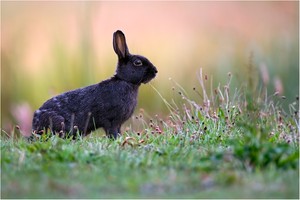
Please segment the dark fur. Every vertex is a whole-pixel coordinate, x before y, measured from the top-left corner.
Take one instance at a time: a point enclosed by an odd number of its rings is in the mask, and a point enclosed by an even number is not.
[[[86,135],[98,128],[104,128],[108,137],[112,138],[116,138],[120,131],[121,126],[133,113],[137,103],[138,89],[141,83],[146,83],[155,77],[157,70],[149,60],[142,56],[130,54],[126,42],[125,35],[120,31],[116,31],[113,36],[113,44],[114,50],[118,56],[118,63],[116,73],[113,77],[97,84],[74,90],[61,94],[46,101],[34,114],[32,125],[33,132],[40,134],[44,130],[49,128],[54,133],[75,134],[78,130],[81,135]]]

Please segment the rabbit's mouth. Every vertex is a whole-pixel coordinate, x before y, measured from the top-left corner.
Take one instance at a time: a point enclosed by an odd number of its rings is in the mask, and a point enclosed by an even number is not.
[[[149,69],[146,73],[145,77],[143,78],[142,83],[146,84],[146,83],[150,82],[153,78],[155,78],[156,75],[158,71],[157,70],[154,66],[153,68]]]

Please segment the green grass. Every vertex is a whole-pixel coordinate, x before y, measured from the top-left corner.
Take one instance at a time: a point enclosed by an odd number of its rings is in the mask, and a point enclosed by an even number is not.
[[[228,75],[228,81],[224,87],[219,86],[209,95],[207,91],[208,83],[207,79],[200,74],[199,78],[200,88],[193,88],[201,100],[192,100],[188,97],[188,93],[176,83],[174,91],[178,92],[178,97],[171,100],[164,99],[162,94],[154,88],[164,101],[170,112],[169,116],[162,119],[158,116],[148,117],[143,110],[135,118],[133,122],[133,128],[127,128],[121,137],[114,141],[108,139],[98,132],[94,132],[90,136],[74,141],[70,139],[62,139],[55,136],[38,138],[33,142],[28,142],[24,138],[18,137],[17,130],[10,134],[1,134],[1,198],[8,198],[299,198],[299,113],[296,109],[299,105],[297,100],[292,104],[288,113],[281,109],[278,95],[265,96],[265,91],[242,86],[239,90],[230,88],[231,74]]]

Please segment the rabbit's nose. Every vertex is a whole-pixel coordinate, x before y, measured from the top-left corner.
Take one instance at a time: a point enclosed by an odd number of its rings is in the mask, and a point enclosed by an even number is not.
[[[154,72],[157,73],[158,72],[155,66],[154,68]]]

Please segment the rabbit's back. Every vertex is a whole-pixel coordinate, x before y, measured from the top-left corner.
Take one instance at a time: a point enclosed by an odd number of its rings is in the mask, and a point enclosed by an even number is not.
[[[41,131],[45,128],[50,128],[55,132],[59,132],[61,131],[68,132],[72,131],[74,127],[77,127],[80,132],[86,134],[98,128],[102,127],[106,130],[112,127],[118,127],[131,116],[137,103],[137,96],[138,86],[118,79],[114,77],[110,79],[97,84],[71,91],[62,94],[52,98],[47,101],[34,113],[33,126],[33,130]]]

